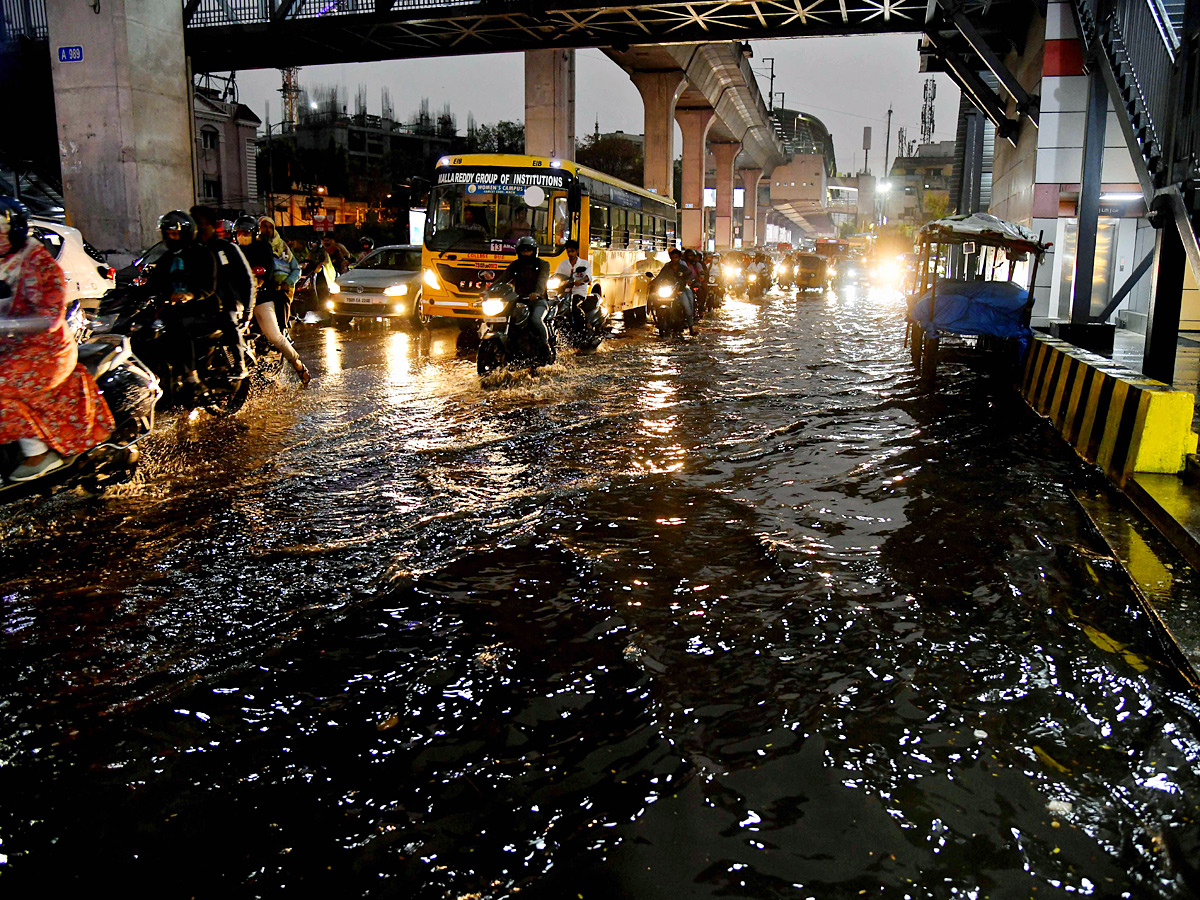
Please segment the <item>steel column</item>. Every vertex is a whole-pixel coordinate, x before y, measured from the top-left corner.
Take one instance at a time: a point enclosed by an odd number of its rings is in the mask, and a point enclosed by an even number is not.
[[[1167,215],[1157,232],[1154,274],[1142,369],[1147,376],[1167,384],[1173,384],[1183,287],[1187,260],[1185,249],[1175,222]]]
[[[1105,83],[1097,67],[1093,67],[1089,80],[1089,92],[1086,116],[1080,193],[1078,205],[1078,236],[1070,319],[1074,325],[1091,321],[1091,308],[1100,198],[1102,183],[1102,170],[1109,94]]]

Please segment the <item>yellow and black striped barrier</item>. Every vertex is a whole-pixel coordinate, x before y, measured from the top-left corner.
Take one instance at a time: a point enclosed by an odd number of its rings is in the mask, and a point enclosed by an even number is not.
[[[1022,391],[1029,406],[1046,417],[1085,460],[1097,464],[1120,484],[1132,472],[1176,474],[1183,471],[1187,455],[1196,451],[1198,437],[1192,430],[1195,397],[1100,357],[1053,338],[1035,335],[1026,361]]]

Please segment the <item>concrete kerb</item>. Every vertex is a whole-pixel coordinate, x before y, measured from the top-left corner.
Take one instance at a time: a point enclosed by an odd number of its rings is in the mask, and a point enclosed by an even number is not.
[[[1046,417],[1082,458],[1101,467],[1120,487],[1135,472],[1177,475],[1185,470],[1187,456],[1197,450],[1197,436],[1191,429],[1195,399],[1193,395],[1153,380],[1101,357],[1052,338],[1035,334],[1026,362],[1021,392],[1033,410]]]

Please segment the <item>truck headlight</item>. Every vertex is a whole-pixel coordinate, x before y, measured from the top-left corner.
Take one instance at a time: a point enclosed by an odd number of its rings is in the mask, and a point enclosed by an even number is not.
[[[433,289],[437,290],[441,290],[441,284],[437,275],[433,269],[425,268],[423,275],[424,284]]]
[[[408,289],[407,285],[400,284],[398,285],[391,285],[384,289],[384,295],[390,297],[401,297],[406,295]]]
[[[488,317],[494,317],[502,314],[506,305],[504,300],[492,298],[484,301],[481,308],[484,315]]]

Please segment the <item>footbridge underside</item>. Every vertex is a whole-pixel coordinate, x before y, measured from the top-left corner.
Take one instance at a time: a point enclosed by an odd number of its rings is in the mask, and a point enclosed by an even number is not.
[[[620,47],[638,44],[706,42],[792,37],[924,31],[927,14],[926,0],[752,0],[748,2],[705,0],[595,7],[572,4],[501,0],[250,0],[188,0],[184,10],[188,50],[195,72],[561,48]]]

